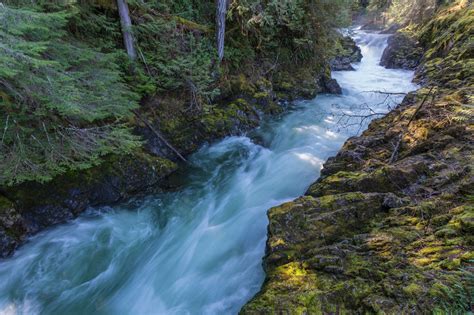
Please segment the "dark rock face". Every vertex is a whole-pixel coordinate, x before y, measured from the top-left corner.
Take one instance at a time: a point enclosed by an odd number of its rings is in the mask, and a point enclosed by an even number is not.
[[[363,30],[374,31],[379,31],[383,30],[384,26],[384,22],[381,20],[371,20],[362,25],[361,29]]]
[[[176,164],[166,159],[153,157],[144,153],[131,157],[115,157],[92,169],[82,172],[62,175],[48,184],[27,183],[20,186],[2,191],[0,197],[0,257],[5,257],[11,254],[27,237],[45,228],[74,218],[89,207],[116,203],[139,193],[146,193],[177,168]]]
[[[347,36],[340,39],[340,47],[337,52],[337,56],[330,61],[331,70],[336,71],[350,71],[354,70],[351,64],[356,62],[360,62],[363,57],[360,49],[352,38]]]
[[[379,33],[383,34],[393,34],[397,32],[401,27],[401,26],[397,24],[393,24],[395,25],[392,25],[387,28],[386,28]]]
[[[312,65],[303,66],[298,68],[298,72],[293,70],[290,74],[284,72],[276,75],[277,79],[274,85],[274,89],[278,98],[278,99],[291,101],[298,99],[312,99],[319,93],[331,93],[339,94],[339,86],[335,80],[331,79],[331,70],[329,65],[327,64],[318,69],[312,69]]]
[[[418,44],[416,40],[412,38],[405,34],[399,32],[389,38],[387,47],[383,53],[381,61],[381,65],[387,68],[392,69],[400,69],[413,70],[419,65],[423,55],[423,50]]]
[[[342,89],[336,79],[330,78],[324,78],[320,81],[322,81],[322,84],[321,84],[324,88],[325,93],[340,95],[342,94]]]

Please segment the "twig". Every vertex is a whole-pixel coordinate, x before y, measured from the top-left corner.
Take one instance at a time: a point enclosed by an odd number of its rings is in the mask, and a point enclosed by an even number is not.
[[[8,114],[7,117],[6,122],[4,130],[2,137],[1,144],[3,145],[6,133],[8,128],[9,120],[10,116]]]
[[[186,83],[188,84],[190,92],[191,99],[189,108],[186,110],[191,110],[196,108],[196,109],[200,110],[201,108],[200,99],[199,101],[198,94],[198,90],[196,86],[193,82],[193,81],[187,78],[186,79]]]
[[[154,77],[153,76],[148,65],[146,60],[141,50],[138,46],[137,44],[137,49],[139,53],[140,57],[142,60],[148,73],[150,77]]]
[[[401,133],[397,136],[398,138],[398,139],[395,146],[390,158],[389,163],[390,164],[392,164],[396,159],[398,155],[398,151],[401,143],[402,138],[402,134]]]
[[[425,96],[423,100],[419,106],[417,108],[409,121],[407,125],[407,129],[409,127],[411,123],[414,119],[415,117],[424,105],[426,102],[426,101],[431,94],[434,88],[434,86],[433,85],[430,89],[430,90]]]
[[[374,93],[390,95],[405,95],[408,93],[398,92],[388,92],[377,90],[371,90],[367,91],[363,91],[362,93]]]
[[[278,51],[274,64],[265,72],[265,76],[266,75],[274,70],[278,65],[278,63],[280,54]]]

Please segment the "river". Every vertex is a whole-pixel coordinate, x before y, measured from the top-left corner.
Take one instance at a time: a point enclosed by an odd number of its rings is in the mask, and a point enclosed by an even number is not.
[[[264,279],[264,274],[261,264],[265,248],[268,209],[302,195],[311,183],[315,181],[325,160],[336,153],[347,138],[365,129],[373,113],[384,113],[401,101],[402,96],[389,96],[371,91],[409,92],[417,87],[412,82],[413,73],[409,71],[385,69],[378,65],[388,36],[355,30],[353,35],[362,50],[363,62],[354,65],[357,71],[342,71],[333,74],[343,88],[343,96],[319,95],[314,100],[294,102],[284,116],[266,120],[260,128],[247,136],[231,137],[202,148],[191,157],[192,165],[183,176],[184,187],[178,191],[154,195],[119,206],[93,209],[72,222],[52,228],[35,236],[11,258],[0,262],[0,314],[235,314],[259,289]],[[360,116],[371,115],[361,122]]]

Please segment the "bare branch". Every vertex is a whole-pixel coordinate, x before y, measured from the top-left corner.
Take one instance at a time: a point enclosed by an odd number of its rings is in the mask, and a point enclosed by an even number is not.
[[[403,96],[407,94],[408,93],[400,92],[391,92],[376,90],[371,90],[367,91],[363,91],[360,93],[373,93],[389,95],[398,95]]]
[[[3,146],[4,142],[4,141],[8,127],[9,123],[9,119],[10,117],[8,114],[7,117],[4,130],[2,137],[1,143]]]

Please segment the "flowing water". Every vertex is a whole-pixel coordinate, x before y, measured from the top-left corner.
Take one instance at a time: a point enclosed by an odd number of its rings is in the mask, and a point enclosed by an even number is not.
[[[340,72],[333,74],[343,88],[343,96],[319,95],[315,100],[296,102],[283,117],[266,121],[261,128],[248,137],[229,137],[215,144],[204,147],[192,157],[193,166],[187,171],[184,179],[185,185],[181,191],[156,195],[118,207],[94,209],[72,222],[48,230],[34,237],[11,258],[0,262],[0,314],[235,314],[259,289],[264,279],[261,263],[265,248],[267,221],[266,213],[269,208],[300,196],[317,177],[324,161],[336,153],[346,139],[366,127],[368,120],[355,116],[385,112],[401,99],[367,91],[379,90],[406,92],[416,88],[411,82],[413,72],[384,69],[378,65],[387,36],[356,31],[353,35],[361,47],[364,57],[353,72]]]

